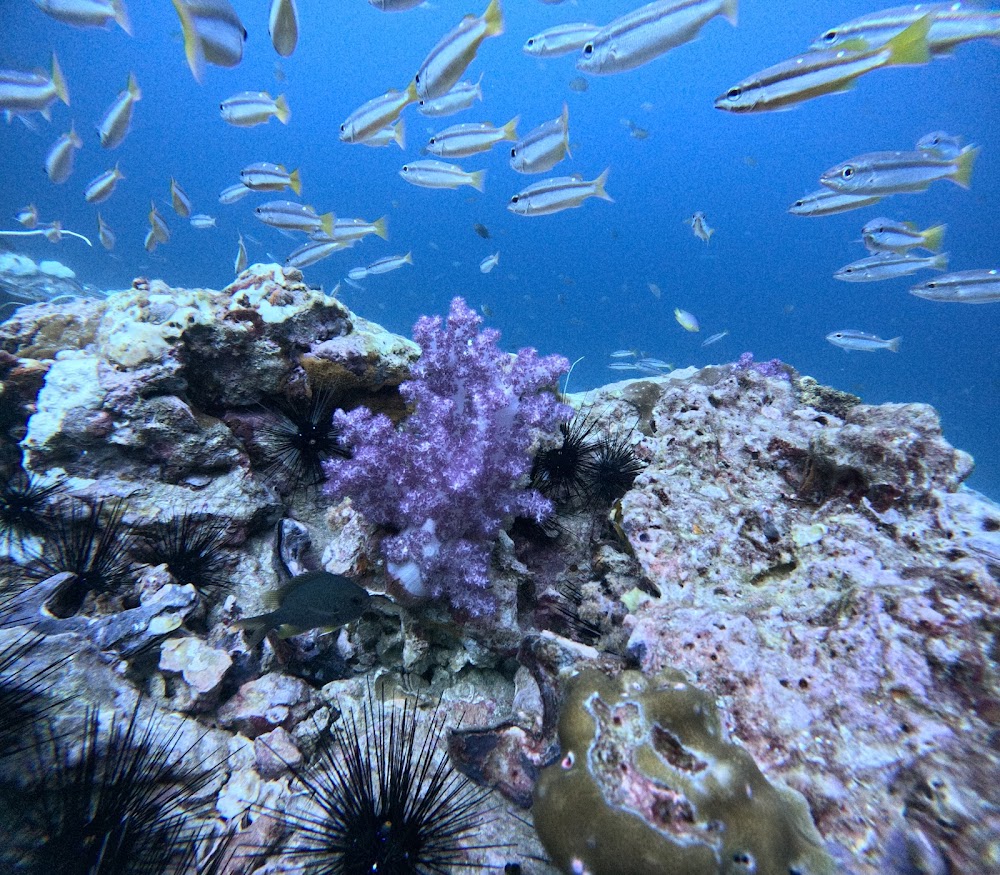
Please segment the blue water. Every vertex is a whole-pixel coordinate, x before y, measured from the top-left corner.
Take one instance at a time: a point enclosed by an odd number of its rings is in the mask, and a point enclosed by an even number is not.
[[[535,60],[520,51],[526,38],[557,23],[588,20],[601,24],[639,4],[634,0],[584,0],[548,6],[536,0],[503,0],[508,32],[485,42],[465,79],[483,78],[484,102],[458,116],[433,120],[406,109],[407,150],[340,144],[338,126],[354,108],[391,87],[404,88],[429,50],[465,13],[482,13],[486,0],[436,0],[406,14],[381,14],[363,0],[299,0],[302,34],[294,56],[281,60],[270,45],[264,0],[233,0],[249,33],[242,65],[230,70],[210,67],[200,87],[186,68],[177,16],[168,0],[130,0],[134,39],[118,30],[80,30],[53,21],[27,0],[0,0],[0,68],[46,67],[55,48],[69,84],[73,106],[55,105],[53,122],[34,134],[18,122],[0,128],[0,216],[11,217],[30,200],[46,219],[95,237],[97,209],[119,237],[113,254],[69,239],[56,246],[32,237],[16,247],[35,258],[58,258],[83,280],[107,288],[126,287],[135,276],[160,277],[171,284],[220,288],[232,279],[238,231],[246,237],[251,261],[281,260],[300,243],[260,223],[251,212],[268,194],[223,207],[217,197],[249,162],[272,161],[302,170],[304,202],[345,217],[389,217],[390,241],[374,238],[305,270],[308,281],[332,289],[350,268],[412,249],[414,265],[340,292],[356,312],[407,335],[418,314],[444,312],[455,293],[488,310],[508,349],[526,345],[583,359],[574,372],[572,390],[596,386],[621,376],[607,369],[608,352],[631,347],[681,366],[732,360],[748,349],[759,359],[779,357],[821,381],[859,394],[866,402],[922,401],[939,409],[948,439],[977,457],[972,486],[1000,497],[1000,455],[995,437],[1000,405],[999,305],[974,306],[927,303],[908,294],[910,279],[851,285],[832,279],[833,270],[866,254],[858,242],[861,225],[878,214],[927,226],[945,221],[953,270],[1000,267],[996,222],[1000,212],[1000,47],[986,42],[959,47],[954,56],[919,67],[874,71],[848,93],[821,97],[788,112],[735,116],[713,109],[713,98],[747,75],[802,51],[826,28],[882,6],[858,0],[743,0],[738,29],[719,18],[707,24],[700,38],[639,69],[610,77],[589,77],[586,93],[573,92],[574,57]],[[579,173],[590,180],[607,166],[613,204],[597,200],[554,216],[523,218],[505,210],[510,196],[536,180],[509,169],[507,148],[459,162],[471,169],[487,168],[485,194],[411,187],[397,175],[404,161],[416,159],[431,132],[461,121],[503,122],[520,113],[522,133],[558,114],[569,103],[572,155],[549,175]],[[923,194],[897,196],[865,209],[826,218],[796,218],[785,211],[797,197],[817,188],[821,171],[860,152],[912,148],[919,136],[940,128],[982,145],[969,192],[942,181]],[[242,130],[219,118],[219,101],[243,89],[287,94],[292,121]],[[113,153],[101,150],[94,127],[131,72],[143,90],[129,138]],[[73,118],[85,141],[72,178],[62,186],[51,185],[42,169],[47,149]],[[844,327],[904,338],[900,353],[846,353],[825,342],[825,334]],[[171,212],[168,186],[174,175],[199,211],[217,216],[218,228],[197,231]],[[85,183],[118,160],[126,177],[111,200],[97,207],[83,201]],[[151,257],[142,249],[151,197],[174,233]],[[717,233],[706,247],[683,220],[701,209]],[[690,335],[674,321],[675,306],[696,313],[703,330]],[[479,261],[499,249],[500,265],[486,276]],[[701,341],[724,328],[730,335],[706,349]],[[633,138],[623,119],[650,132],[647,139]],[[490,229],[492,240],[476,236],[476,221]]]

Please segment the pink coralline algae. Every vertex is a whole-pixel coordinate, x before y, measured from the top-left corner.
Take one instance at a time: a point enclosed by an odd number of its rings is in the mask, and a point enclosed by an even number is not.
[[[529,450],[535,430],[552,430],[572,412],[558,401],[554,390],[559,376],[569,365],[561,355],[539,358],[533,349],[523,349],[514,357],[498,349],[498,331],[478,330],[481,319],[459,298],[455,298],[445,326],[440,318],[421,317],[412,332],[423,353],[399,391],[413,412],[398,429],[385,415],[375,415],[365,408],[337,412],[335,419],[345,443],[353,447],[353,459],[327,462],[327,492],[336,498],[347,496],[368,521],[396,532],[383,539],[382,550],[389,570],[413,596],[446,600],[454,610],[473,617],[491,616],[495,609],[487,570],[494,542],[503,527],[516,515],[542,522],[552,511],[551,503],[537,492],[523,486],[531,464]]]

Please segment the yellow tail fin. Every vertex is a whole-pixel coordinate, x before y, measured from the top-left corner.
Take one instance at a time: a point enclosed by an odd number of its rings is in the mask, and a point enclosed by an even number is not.
[[[947,224],[941,224],[928,229],[921,234],[923,241],[923,247],[934,252],[939,252],[941,248],[945,232],[947,228]]]
[[[384,216],[372,223],[374,233],[383,239],[388,240],[387,220],[388,216]]]
[[[399,118],[395,124],[393,130],[394,132],[393,139],[400,148],[405,150],[405,127],[403,118]]]
[[[70,104],[68,89],[56,56],[53,51],[52,60],[52,69],[51,78],[58,98],[63,101],[66,105]]]
[[[721,13],[726,20],[734,27],[738,25],[738,0],[726,0],[721,9]]]
[[[606,191],[605,186],[610,169],[610,167],[607,167],[594,182],[595,191],[593,195],[608,201],[613,202],[613,198]]]
[[[291,114],[285,95],[280,95],[275,101],[275,116],[284,124],[288,124]]]
[[[484,191],[485,170],[480,170],[469,174],[470,185],[480,192]]]
[[[326,234],[328,236],[332,236],[333,232],[334,213],[329,212],[320,216],[322,229]]]
[[[929,14],[914,22],[887,42],[886,47],[891,51],[886,65],[901,65],[924,64],[930,62],[930,55],[927,38],[934,15]]]
[[[296,195],[301,195],[301,183],[300,170],[297,169],[289,175],[289,186]]]
[[[486,37],[501,35],[504,31],[504,22],[501,8],[498,0],[491,0],[483,15],[483,19],[486,25],[486,29],[485,33]]]
[[[134,102],[141,100],[142,96],[142,93],[135,77],[134,73],[130,72],[127,86],[127,90]]]
[[[126,9],[123,0],[113,0],[112,5],[114,14],[113,17],[116,22],[126,34],[133,36],[132,26]]]
[[[205,60],[200,38],[193,18],[184,0],[172,0],[173,4],[181,23],[186,58],[193,76],[197,82],[201,83],[205,64]]]
[[[967,146],[961,152],[956,160],[956,168],[954,173],[950,177],[955,183],[964,188],[968,189],[971,184],[971,177],[974,162],[980,151],[979,147],[973,146]]]
[[[517,141],[518,139],[517,129],[520,119],[520,115],[517,115],[502,127],[504,140]]]

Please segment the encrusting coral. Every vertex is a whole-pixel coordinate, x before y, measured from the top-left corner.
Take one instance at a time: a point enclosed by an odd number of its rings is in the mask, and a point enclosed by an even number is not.
[[[500,350],[496,330],[477,331],[482,319],[459,298],[454,299],[445,327],[439,317],[419,319],[412,331],[423,352],[399,390],[414,411],[398,429],[388,418],[361,407],[335,416],[354,457],[326,463],[328,494],[348,497],[369,521],[395,531],[383,540],[382,549],[389,568],[411,595],[446,600],[452,608],[475,618],[493,614],[488,567],[494,542],[504,525],[519,515],[540,522],[552,512],[551,502],[522,482],[531,467],[529,451],[534,430],[552,430],[566,417],[567,408],[557,400],[553,387],[569,363],[561,356],[538,357],[533,349],[523,349],[514,357]]]

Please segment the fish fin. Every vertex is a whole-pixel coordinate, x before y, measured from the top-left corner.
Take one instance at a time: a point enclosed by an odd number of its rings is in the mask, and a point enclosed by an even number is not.
[[[931,59],[927,38],[934,15],[928,14],[914,22],[886,43],[886,47],[890,52],[886,65],[902,65],[927,64]]]
[[[405,126],[403,118],[399,118],[395,124],[393,130],[394,132],[392,140],[396,142],[400,149],[405,149]]]
[[[190,10],[184,0],[171,0],[181,24],[186,59],[195,81],[201,84],[205,65],[205,59],[200,37]]]
[[[949,262],[949,253],[940,253],[934,257],[928,266],[935,270],[943,271],[947,270]]]
[[[126,8],[125,7],[123,0],[112,0],[113,17],[116,22],[127,35],[133,36],[133,32],[131,22]]]
[[[476,95],[481,103],[483,100],[483,96],[481,86],[483,75],[482,71],[478,80],[475,87]]]
[[[405,255],[403,259],[403,263],[413,264],[412,250]]]
[[[71,142],[75,148],[79,149],[83,147],[83,142],[75,130],[75,127],[73,121],[71,121],[71,127],[69,133],[69,137]]]
[[[327,236],[333,236],[333,224],[335,217],[332,212],[329,212],[320,216],[322,227]]]
[[[725,0],[722,7],[721,12],[722,16],[734,27],[738,25],[738,0]]]
[[[383,239],[388,240],[387,220],[388,216],[383,216],[372,223],[374,233]]]
[[[595,196],[614,203],[614,199],[606,192],[605,186],[610,169],[610,167],[607,167],[594,182],[595,190]]]
[[[477,191],[484,192],[484,186],[485,170],[481,170],[470,173],[469,176],[470,183]]]
[[[963,148],[956,160],[956,171],[949,178],[959,186],[968,189],[971,184],[971,177],[974,162],[980,151],[979,147],[975,146],[968,146]]]
[[[486,37],[501,35],[504,31],[504,22],[499,0],[491,0],[483,15],[483,19],[486,25],[485,32]]]
[[[503,139],[505,140],[518,141],[517,129],[520,119],[520,115],[517,115],[503,126]]]
[[[296,195],[301,195],[301,181],[300,170],[296,168],[289,176],[289,186]]]
[[[142,93],[135,77],[134,73],[130,71],[127,87],[127,90],[134,103],[142,99]]]
[[[923,247],[934,252],[939,252],[941,248],[945,232],[947,228],[947,224],[941,224],[928,229],[922,233],[923,243]]]
[[[417,101],[419,98],[418,96],[416,80],[414,78],[408,85],[405,91],[405,94],[407,98],[407,105]]]
[[[291,116],[291,113],[286,100],[285,95],[280,95],[275,101],[275,114],[281,123],[288,124]]]
[[[70,100],[66,82],[54,51],[52,57],[52,65],[51,78],[57,95],[67,106],[70,105]]]
[[[898,336],[893,338],[887,342],[886,348],[893,352],[898,352],[899,350],[902,339],[902,336]]]
[[[256,646],[262,642],[272,627],[271,622],[273,617],[272,613],[267,613],[255,616],[236,621],[235,625],[247,633],[247,644],[248,650],[253,650]]]

